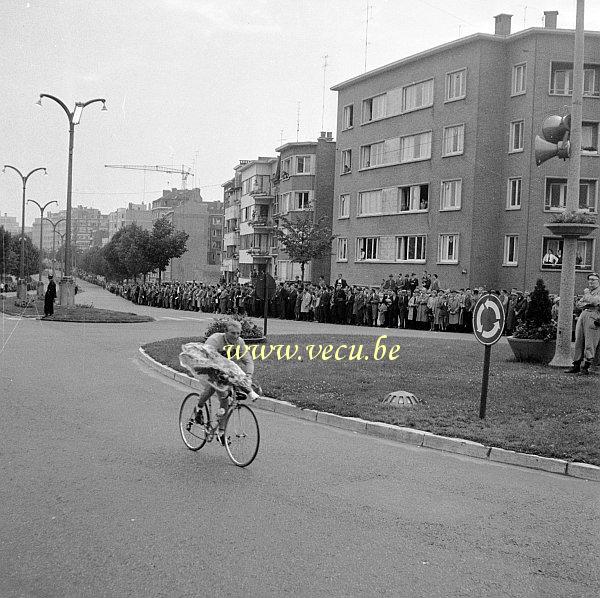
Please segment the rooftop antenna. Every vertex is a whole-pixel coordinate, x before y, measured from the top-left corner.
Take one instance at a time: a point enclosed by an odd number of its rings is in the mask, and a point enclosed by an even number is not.
[[[299,140],[300,120],[300,101],[298,101],[297,104],[297,143]]]
[[[322,108],[322,115],[321,130],[324,130],[324,124],[325,104],[326,82],[326,73],[328,56],[327,54],[322,58],[324,59],[323,66],[323,85]]]
[[[280,132],[280,146],[283,145],[283,129],[281,129]]]
[[[524,30],[526,27],[526,19],[527,9],[527,5],[524,6],[523,26]]]
[[[194,167],[194,188],[198,188],[197,181],[197,167],[199,152],[197,149],[194,154],[194,161],[193,159]]]
[[[365,41],[365,51],[364,70],[366,73],[367,69],[367,63],[368,43],[368,34],[369,22],[370,14],[372,7],[369,3],[369,0],[367,0],[366,7],[366,18]]]
[[[459,25],[458,28],[458,36],[460,39],[461,35],[461,25]]]

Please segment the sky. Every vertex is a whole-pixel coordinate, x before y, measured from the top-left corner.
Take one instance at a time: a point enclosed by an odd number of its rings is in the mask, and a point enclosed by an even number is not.
[[[38,167],[47,167],[47,177],[37,171],[27,180],[27,198],[42,204],[56,200],[48,209],[54,212],[66,207],[68,148],[68,118],[61,107],[49,99],[36,106],[40,92],[59,97],[71,111],[76,102],[105,97],[107,112],[98,103],[86,107],[74,133],[73,206],[82,205],[108,213],[131,203],[151,202],[171,187],[182,187],[180,174],[105,168],[105,164],[180,166],[192,167],[195,175],[188,178],[188,188],[200,187],[205,201],[222,200],[222,184],[233,176],[233,169],[239,160],[276,155],[275,148],[288,141],[316,140],[321,130],[336,133],[337,94],[329,87],[365,72],[381,66],[438,45],[478,32],[494,33],[494,16],[500,13],[512,14],[512,33],[530,27],[543,27],[543,10],[558,10],[558,28],[575,28],[575,0],[279,0],[2,0],[3,18],[0,23],[1,106],[0,163],[17,167],[24,175]],[[21,220],[22,184],[20,177],[8,168],[0,177],[0,212]],[[586,30],[600,30],[600,2],[587,0],[585,23]],[[25,223],[29,227],[41,211],[33,204],[27,204]]]

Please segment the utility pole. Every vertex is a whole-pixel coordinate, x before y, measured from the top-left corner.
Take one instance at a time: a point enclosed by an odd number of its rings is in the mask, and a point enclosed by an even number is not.
[[[327,61],[329,56],[327,54],[322,58],[324,59],[323,68],[323,84],[322,107],[322,113],[321,130],[324,130],[324,124],[325,104],[326,82],[326,70],[328,65]]]

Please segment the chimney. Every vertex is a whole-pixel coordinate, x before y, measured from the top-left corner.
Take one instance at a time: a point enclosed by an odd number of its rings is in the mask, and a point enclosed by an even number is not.
[[[495,35],[506,36],[510,35],[511,29],[511,21],[512,15],[506,14],[500,14],[495,17]]]
[[[327,140],[331,140],[333,139],[332,132],[326,132],[326,138]]]
[[[558,11],[544,11],[544,24],[545,28],[552,29],[557,29],[557,19]]]

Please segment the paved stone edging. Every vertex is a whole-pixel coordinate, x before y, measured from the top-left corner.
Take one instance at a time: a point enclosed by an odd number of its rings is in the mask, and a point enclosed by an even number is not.
[[[506,464],[536,469],[591,481],[600,482],[600,467],[588,464],[550,458],[493,447],[489,447],[479,443],[463,439],[441,436],[428,432],[381,422],[374,422],[352,417],[346,417],[326,412],[300,408],[288,402],[261,396],[254,403],[258,408],[359,433],[422,447],[435,449]],[[167,377],[196,390],[202,386],[197,380],[160,363],[153,359],[140,347],[139,352],[147,363]]]

